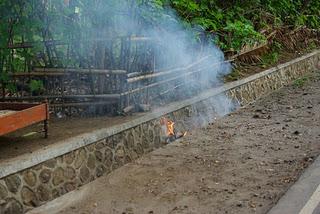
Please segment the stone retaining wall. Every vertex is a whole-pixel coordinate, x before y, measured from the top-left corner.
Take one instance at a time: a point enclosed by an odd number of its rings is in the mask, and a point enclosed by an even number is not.
[[[215,115],[216,98],[221,94],[226,94],[234,99],[242,105],[245,105],[287,84],[315,68],[319,64],[320,52],[318,51],[313,53],[271,69],[236,82],[229,83],[222,87],[210,90],[202,94],[195,98],[174,104],[166,108],[153,113],[137,122],[123,125],[115,132],[115,128],[107,134],[103,135],[104,130],[94,133],[95,137],[87,138],[83,138],[83,144],[76,144],[73,148],[67,140],[64,145],[69,145],[69,151],[63,150],[57,152],[51,151],[55,154],[55,158],[48,155],[35,154],[34,160],[27,163],[19,165],[17,160],[4,166],[0,166],[3,171],[0,175],[0,213],[24,213],[29,210],[46,202],[58,197],[103,175],[161,146],[162,138],[162,129],[160,125],[160,119],[162,115],[172,119],[178,124],[178,128],[187,129],[210,121]]]
[[[278,66],[267,71],[266,75],[260,76],[260,77],[232,89],[228,91],[228,95],[236,100],[240,101],[241,105],[245,105],[255,100],[261,96],[266,95],[290,83],[294,80],[302,76],[306,73],[316,69],[320,69],[320,58],[319,53],[313,57],[308,57],[301,61],[298,59],[292,61]]]

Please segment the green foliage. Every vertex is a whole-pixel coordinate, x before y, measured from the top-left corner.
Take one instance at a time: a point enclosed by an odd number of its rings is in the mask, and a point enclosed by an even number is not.
[[[309,79],[309,77],[305,76],[303,77],[298,79],[293,82],[293,85],[296,87],[300,88],[304,86],[305,84]]]
[[[278,52],[273,50],[274,51],[272,51],[269,53],[265,54],[262,58],[262,67],[264,68],[268,66],[269,65],[273,65],[277,63],[279,59],[279,54]]]
[[[240,21],[236,21],[233,23],[227,23],[227,26],[223,29],[227,32],[228,32],[231,38],[230,48],[237,50],[240,50],[241,48],[244,44],[249,45],[247,44],[252,45],[256,43],[257,42],[261,42],[265,40],[264,36],[261,35],[261,34],[254,30],[254,27],[250,24],[244,23]]]
[[[186,27],[199,27],[214,35],[219,45],[226,49],[240,50],[243,45],[249,45],[256,42],[262,42],[265,38],[260,32],[264,29],[279,25],[306,26],[316,29],[320,29],[320,1],[316,0],[247,0],[243,1],[237,0],[228,1],[210,0],[204,0],[200,1],[192,0],[121,0],[123,1],[111,0],[107,1],[101,0],[94,1],[88,0],[48,0],[39,2],[38,0],[15,1],[9,0],[2,0],[0,3],[0,36],[0,47],[6,47],[10,36],[10,28],[14,34],[14,42],[31,42],[40,41],[44,39],[57,39],[61,40],[80,39],[93,33],[97,33],[92,29],[107,28],[112,29],[115,20],[122,14],[129,13],[135,18],[142,18],[145,22],[156,25],[160,21],[164,19],[169,19],[176,14],[184,21]],[[131,2],[137,1],[140,8],[138,12]],[[124,11],[123,5],[128,5],[127,12]],[[174,10],[168,9],[172,7]]]
[[[192,0],[170,0],[169,1],[183,19],[194,25],[201,25],[202,28],[218,37],[215,41],[217,42],[219,46],[226,50],[234,50],[239,51],[242,46],[252,44],[256,42],[263,42],[265,38],[260,32],[267,29],[284,25],[296,27],[299,26],[305,26],[316,29],[320,29],[320,1],[316,0],[267,0],[263,1],[257,0],[247,0],[243,1],[237,0],[229,1],[207,0],[198,1]],[[162,0],[167,3],[168,0]]]
[[[261,66],[262,68],[266,68],[268,66],[277,64],[279,60],[281,49],[282,51],[282,45],[279,43],[275,41],[273,43],[271,47],[271,51],[270,51],[262,56],[261,62]]]
[[[239,70],[235,68],[234,68],[231,73],[226,76],[226,81],[234,81],[238,80],[243,76]]]
[[[313,41],[311,42],[310,43],[308,47],[308,50],[313,50],[317,48],[317,44]]]
[[[35,92],[37,93],[41,92],[44,88],[43,82],[40,80],[31,80],[29,84],[29,87],[31,92]]]
[[[142,24],[158,27],[160,22],[172,23],[176,22],[176,17],[180,18],[185,28],[204,29],[212,40],[224,50],[240,51],[243,46],[264,42],[265,38],[261,32],[277,27],[288,26],[292,28],[303,26],[315,29],[320,29],[320,0],[234,0],[230,1],[210,0],[102,0],[26,0],[22,1],[16,0],[0,0],[0,83],[13,90],[14,87],[10,86],[7,73],[13,72],[30,71],[33,66],[65,66],[80,67],[79,62],[85,63],[84,56],[88,57],[88,53],[93,44],[88,42],[79,45],[78,41],[85,41],[89,38],[110,37],[117,35],[125,36],[128,31],[130,35],[139,35],[141,28],[130,23],[121,27],[116,23],[123,17],[129,16],[132,20]],[[74,51],[69,54],[69,49],[58,47],[52,48],[42,44],[43,40],[56,40],[69,43]],[[18,44],[21,43],[33,43],[33,48],[12,50],[6,48],[11,44]],[[274,51],[270,56],[265,57],[264,62],[273,62],[277,60],[277,55]],[[41,87],[39,83],[31,83],[36,91]],[[65,57],[68,53],[71,57]]]
[[[10,83],[10,79],[7,73],[0,73],[0,83],[5,86],[6,89],[11,93],[17,92],[15,91],[17,90],[15,85],[11,82]]]

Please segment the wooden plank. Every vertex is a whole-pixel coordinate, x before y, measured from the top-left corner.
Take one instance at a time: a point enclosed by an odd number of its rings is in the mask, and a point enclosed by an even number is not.
[[[8,115],[9,116],[0,117],[0,136],[17,130],[29,126],[38,122],[43,121],[48,119],[47,104],[41,104],[30,108],[16,112],[16,113]]]

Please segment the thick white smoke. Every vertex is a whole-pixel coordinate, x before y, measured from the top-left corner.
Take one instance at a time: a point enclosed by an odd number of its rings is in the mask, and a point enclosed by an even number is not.
[[[105,24],[114,29],[112,35],[108,34],[113,37],[143,37],[150,38],[150,42],[146,43],[151,47],[150,58],[147,60],[153,60],[153,72],[159,72],[170,69],[174,69],[173,71],[147,81],[138,81],[134,86],[144,86],[148,83],[161,82],[172,79],[172,81],[165,84],[159,84],[156,88],[151,90],[156,90],[160,93],[178,85],[177,90],[173,90],[172,93],[188,94],[194,96],[205,89],[214,87],[223,84],[222,77],[230,72],[231,68],[230,64],[224,62],[224,54],[213,42],[213,36],[208,35],[197,26],[193,28],[191,27],[186,28],[181,20],[176,14],[174,10],[166,6],[165,9],[159,7],[152,1],[148,1],[144,3],[140,3],[136,0],[120,0],[118,1],[110,0],[108,4],[102,0],[100,6],[97,5],[96,12],[98,17],[97,24],[92,26],[93,31],[92,35],[100,37],[106,36],[105,32],[100,28]],[[213,104],[217,114],[224,115],[228,113],[232,107],[232,103],[226,96],[220,95]],[[106,16],[112,17],[108,22],[100,23],[99,17],[104,20]]]

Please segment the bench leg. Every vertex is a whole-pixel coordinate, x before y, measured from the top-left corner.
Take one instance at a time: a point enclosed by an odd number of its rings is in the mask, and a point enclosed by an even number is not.
[[[45,138],[48,138],[48,120],[44,120],[44,126]]]

